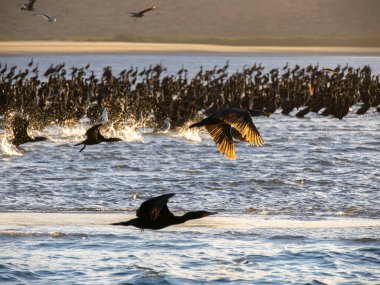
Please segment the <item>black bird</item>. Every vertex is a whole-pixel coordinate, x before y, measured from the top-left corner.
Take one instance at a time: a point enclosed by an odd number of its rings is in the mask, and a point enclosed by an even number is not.
[[[20,150],[25,151],[19,145],[24,144],[30,142],[44,141],[48,139],[45,137],[37,137],[31,138],[28,134],[27,129],[29,125],[29,121],[21,116],[20,114],[16,114],[13,118],[12,123],[12,129],[14,136],[14,137],[11,142],[14,145]]]
[[[36,0],[29,0],[29,2],[27,3],[23,3],[25,4],[21,7],[21,11],[22,10],[32,11],[35,10],[34,5],[34,4]]]
[[[149,229],[156,230],[164,228],[171,225],[180,224],[190,220],[202,218],[211,215],[216,214],[216,212],[200,211],[188,212],[181,216],[176,216],[168,210],[167,204],[169,199],[176,194],[171,193],[169,194],[165,194],[157,197],[151,198],[142,203],[140,207],[136,212],[137,218],[135,218],[125,222],[113,223],[113,225],[133,226],[142,229],[140,230]]]
[[[133,12],[129,13],[131,16],[132,17],[140,18],[143,17],[146,12],[157,9],[157,6],[153,6],[151,7],[150,7],[146,9],[139,12]]]
[[[79,151],[81,152],[85,149],[86,145],[91,145],[98,144],[102,142],[112,142],[121,141],[121,139],[119,138],[106,138],[100,133],[100,129],[103,124],[101,123],[100,123],[93,126],[86,131],[86,139],[82,142],[74,145],[77,146],[83,144],[84,144],[83,148]]]
[[[250,113],[247,111],[231,108],[225,108],[216,112],[210,116],[197,123],[193,124],[188,128],[200,127],[204,126],[215,142],[220,153],[227,157],[229,159],[236,159],[234,142],[233,138],[248,142],[254,145],[259,146],[263,145],[264,142],[259,132],[253,122]]]
[[[33,57],[30,62],[28,64],[29,67],[33,65]]]

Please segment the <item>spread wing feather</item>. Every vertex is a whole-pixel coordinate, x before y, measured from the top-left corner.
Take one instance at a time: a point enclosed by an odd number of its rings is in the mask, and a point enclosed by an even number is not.
[[[255,125],[254,124],[250,115],[247,111],[236,109],[223,109],[220,113],[215,115],[215,117],[228,124],[229,124],[236,129],[241,133],[243,138],[248,142],[254,145],[259,146],[263,145],[264,141]]]
[[[230,128],[231,128],[228,124],[220,123],[222,124],[212,125],[206,125],[205,127],[208,132],[212,137],[216,145],[219,152],[229,159],[233,160],[236,159],[235,147],[231,133]]]
[[[154,6],[150,7],[139,12],[138,13],[138,14],[142,14],[143,15],[145,13],[149,11],[154,10],[158,7],[157,6]]]

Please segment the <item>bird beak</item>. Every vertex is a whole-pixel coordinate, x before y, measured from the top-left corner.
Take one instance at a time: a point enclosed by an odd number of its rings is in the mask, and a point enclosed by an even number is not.
[[[207,216],[218,214],[217,212],[206,212],[205,214],[205,218]]]

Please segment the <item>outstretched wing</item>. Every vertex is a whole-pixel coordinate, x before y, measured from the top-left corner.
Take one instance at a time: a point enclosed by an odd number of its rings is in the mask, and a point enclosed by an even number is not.
[[[312,78],[308,83],[309,93],[310,96],[313,96],[314,94],[314,86]]]
[[[33,10],[34,7],[33,7],[36,0],[29,0],[28,4],[27,5],[30,10]]]
[[[28,138],[27,129],[29,125],[29,121],[21,116],[22,115],[16,115],[13,119],[12,129],[14,136],[16,139],[21,138]]]
[[[253,122],[249,112],[243,110],[237,109],[229,108],[221,111],[214,115],[215,117],[228,124],[229,124],[240,132],[243,138],[248,142],[254,145],[259,146],[263,145],[264,142],[259,132]]]
[[[87,139],[95,141],[99,141],[99,139],[103,136],[100,133],[100,127],[103,125],[100,123],[93,126],[87,130],[85,136],[86,134]]]
[[[150,7],[146,9],[139,12],[137,13],[143,15],[145,13],[149,11],[157,9],[157,6],[153,6],[151,7]]]
[[[166,194],[156,197],[149,199],[142,203],[139,209],[137,209],[136,213],[137,217],[147,219],[156,220],[160,217],[164,215],[166,216],[169,215],[173,216],[173,215],[169,210],[167,206],[168,199],[175,195],[174,193],[169,193],[171,194]]]
[[[320,70],[320,72],[333,73],[338,74],[336,73],[340,73],[338,71],[328,68],[322,68],[324,69]]]
[[[235,147],[231,133],[231,126],[227,124],[223,123],[219,123],[221,124],[211,125],[206,125],[205,127],[208,132],[212,137],[220,153],[227,157],[227,158],[232,160],[236,159],[235,148]]]
[[[46,19],[46,20],[50,20],[51,18],[49,15],[45,14],[33,14],[36,16],[40,16]]]

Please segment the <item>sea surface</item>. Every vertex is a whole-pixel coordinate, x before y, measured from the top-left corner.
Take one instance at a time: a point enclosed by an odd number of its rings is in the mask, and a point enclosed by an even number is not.
[[[343,120],[310,114],[302,119],[277,113],[269,117],[252,118],[266,143],[260,148],[237,142],[235,161],[224,159],[206,132],[184,128],[166,133],[153,133],[151,129],[131,126],[117,132],[111,127],[104,130],[105,135],[121,137],[122,142],[89,146],[82,152],[74,144],[81,141],[88,126],[86,119],[69,128],[50,126],[42,131],[30,130],[33,135],[46,135],[50,141],[24,145],[25,152],[21,152],[9,143],[11,136],[6,129],[0,129],[0,284],[314,284],[380,284],[380,114],[373,109],[361,117],[354,114],[357,105]],[[201,65],[205,69],[224,65],[229,59],[231,72],[243,69],[244,65],[260,63],[268,68],[299,65],[318,64],[327,68],[349,65],[359,67],[369,64],[375,74],[380,74],[380,57],[364,56],[234,54],[131,54],[59,55],[32,55],[42,71],[52,64],[65,62],[67,67],[90,65],[99,76],[104,66],[111,66],[115,73],[131,66],[142,68],[160,63],[167,67],[167,74],[175,74],[184,65],[189,71],[189,78],[198,71]],[[135,211],[145,199],[166,193],[176,193],[167,206],[178,216],[189,210],[216,211],[218,215],[155,231],[108,225],[114,222],[126,220],[135,216]],[[0,56],[0,63],[24,68],[32,56]]]

